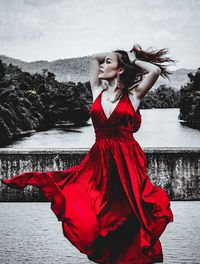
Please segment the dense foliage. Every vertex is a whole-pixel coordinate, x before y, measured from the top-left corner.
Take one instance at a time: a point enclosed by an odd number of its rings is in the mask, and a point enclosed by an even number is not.
[[[199,67],[197,71],[194,75],[191,73],[189,73],[188,76],[190,80],[187,84],[181,87],[180,94],[180,113],[179,118],[183,121],[188,125],[194,128],[200,129],[200,69]]]
[[[23,134],[24,131],[36,131],[49,129],[54,126],[56,122],[60,122],[64,120],[71,121],[76,124],[84,124],[90,117],[90,108],[88,103],[92,101],[88,85],[79,83],[77,85],[71,82],[65,83],[60,83],[55,80],[55,75],[44,69],[42,74],[31,74],[27,72],[23,72],[17,67],[11,64],[7,66],[0,61],[0,146],[4,145]]]
[[[167,85],[161,85],[161,86],[153,91],[149,91],[143,98],[140,105],[140,108],[145,108],[143,109],[150,108],[178,108],[180,103],[180,95],[179,91],[165,86]]]

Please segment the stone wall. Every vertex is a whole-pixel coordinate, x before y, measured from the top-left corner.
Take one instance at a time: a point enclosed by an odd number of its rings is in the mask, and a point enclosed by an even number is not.
[[[200,176],[200,148],[143,148],[143,150],[147,160],[147,174],[154,185],[159,186],[165,190],[169,196],[171,200],[200,200],[200,186],[199,182]],[[88,153],[89,149],[72,149],[64,150],[58,149],[36,150],[23,150],[1,149],[0,152],[0,178],[10,178],[23,172],[38,171],[40,172],[47,171],[65,170],[81,163],[86,154]],[[45,199],[40,191],[36,187],[28,186],[23,190],[18,190],[9,188],[2,184],[0,186],[0,201],[45,201]]]

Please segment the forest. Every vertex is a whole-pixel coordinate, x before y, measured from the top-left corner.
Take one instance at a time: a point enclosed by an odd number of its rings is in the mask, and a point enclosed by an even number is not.
[[[42,74],[31,74],[27,72],[23,72],[16,66],[3,64],[0,60],[0,146],[5,145],[14,140],[22,136],[36,131],[47,130],[55,126],[56,123],[68,121],[81,125],[86,123],[90,117],[90,109],[91,93],[87,84],[80,83],[76,84],[71,82],[65,83],[61,83],[55,80],[55,75],[44,69]]]
[[[41,74],[37,73],[32,74],[28,72],[24,72],[18,67],[11,64],[7,65],[0,60],[0,146],[3,146],[25,135],[33,133],[37,131],[47,130],[53,127],[57,124],[67,124],[67,122],[71,122],[76,125],[85,125],[90,117],[90,108],[92,104],[92,94],[89,81],[84,83],[79,82],[76,84],[72,82],[60,82],[55,79],[55,74],[50,72],[44,68]],[[190,81],[179,91],[165,85],[162,85],[153,91],[149,91],[142,100],[140,106],[141,109],[159,108],[180,108],[180,120],[193,127],[198,128],[199,126],[200,93],[199,88],[200,75],[199,70],[193,77],[192,73],[188,74]]]

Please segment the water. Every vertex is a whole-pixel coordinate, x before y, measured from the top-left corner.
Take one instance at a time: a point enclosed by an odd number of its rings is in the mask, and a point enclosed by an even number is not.
[[[144,109],[140,110],[142,118],[142,123],[141,127],[138,132],[134,133],[135,138],[142,147],[200,147],[200,131],[196,129],[189,128],[181,124],[178,119],[179,112],[179,108],[170,108],[166,109]],[[13,144],[5,147],[13,149],[22,149],[37,148],[41,149],[50,148],[90,148],[94,144],[95,140],[94,128],[93,128],[91,119],[90,119],[87,126],[85,126],[74,128],[71,132],[64,129],[55,128],[48,131],[43,132],[39,132],[29,137],[24,138],[18,141]]]
[[[50,203],[0,203],[0,235],[0,263],[7,264],[20,263],[33,264],[37,263],[46,264],[52,264],[56,263],[63,264],[77,264],[84,263],[84,264],[95,263],[88,260],[86,256],[78,251],[62,234],[61,222],[58,222],[56,217],[50,209]],[[200,201],[171,201],[171,206],[174,216],[174,222],[170,223],[162,235],[160,239],[162,246],[164,258],[164,264],[196,264],[200,263],[200,240],[199,236],[200,232],[199,220],[200,216]]]

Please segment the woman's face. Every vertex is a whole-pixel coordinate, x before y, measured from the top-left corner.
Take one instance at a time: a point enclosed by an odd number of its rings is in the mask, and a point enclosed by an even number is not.
[[[111,80],[117,77],[117,75],[119,72],[118,62],[116,53],[112,52],[107,55],[104,61],[105,62],[100,65],[99,75],[99,79],[110,80]]]

